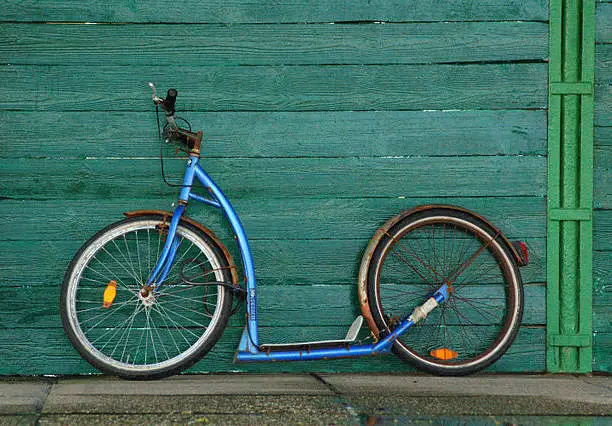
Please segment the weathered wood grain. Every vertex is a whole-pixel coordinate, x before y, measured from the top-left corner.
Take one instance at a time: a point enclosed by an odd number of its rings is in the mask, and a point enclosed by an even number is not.
[[[608,127],[603,127],[599,126],[594,128],[594,145],[597,147],[612,145],[612,126]]]
[[[261,286],[258,290],[258,317],[260,326],[280,328],[287,327],[338,326],[345,325],[347,330],[356,316],[360,314],[356,283],[351,285],[280,286]],[[47,328],[61,327],[59,316],[59,286],[35,287],[13,287],[1,286],[0,291],[1,300],[11,300],[0,312],[0,328],[10,329]],[[539,285],[525,285],[525,313],[522,325],[545,325],[545,286]],[[230,326],[240,327],[244,325],[244,315],[238,314],[231,318]],[[483,291],[483,296],[478,297],[485,297],[487,291]]]
[[[168,208],[177,191],[160,185],[155,123],[146,81],[155,81],[162,90],[174,85],[179,91],[178,109],[207,134],[206,166],[235,202],[251,238],[260,286],[260,311],[263,341],[289,341],[340,337],[357,313],[355,283],[360,256],[374,230],[389,217],[416,204],[445,202],[463,205],[489,217],[513,239],[527,240],[532,264],[521,271],[527,284],[525,324],[511,350],[490,371],[544,371],[546,118],[548,1],[544,0],[430,1],[368,3],[322,0],[303,2],[187,1],[173,8],[154,0],[136,5],[129,2],[1,2],[0,78],[13,94],[0,99],[0,120],[8,137],[0,146],[0,212],[5,219],[0,247],[0,297],[11,302],[0,310],[0,374],[68,374],[96,372],[73,351],[59,326],[58,293],[64,270],[79,245],[98,229],[131,208]],[[220,344],[190,371],[412,371],[393,357],[294,364],[231,365],[231,359],[241,332],[242,315],[236,315]],[[595,252],[595,364],[609,368],[601,360],[609,290],[609,251]],[[610,123],[610,48],[598,43],[597,124]],[[194,216],[216,229],[229,242],[229,232],[214,210],[198,210]],[[607,213],[596,212],[595,244],[607,248]],[[608,178],[607,153],[600,143],[596,152],[596,181]],[[127,23],[123,25],[19,24],[46,21]],[[612,206],[605,186],[595,191],[599,207]],[[183,161],[169,161],[168,172],[182,171]],[[606,21],[598,26],[598,41],[607,38]],[[609,9],[599,4],[599,21]]]
[[[605,86],[596,86],[595,91],[595,95],[594,122],[596,126],[609,126],[612,121],[612,85],[607,85]]]
[[[204,130],[203,152],[206,157],[299,157],[490,155],[543,155],[546,150],[546,112],[542,110],[521,110],[517,111],[360,111],[312,112],[267,112],[189,113],[184,114],[195,128]],[[155,157],[160,155],[154,111],[146,112],[104,112],[0,111],[0,122],[10,124],[7,129],[8,140],[0,146],[0,158],[16,158]]]
[[[612,43],[612,3],[602,3],[604,2],[596,4],[596,43]]]
[[[257,279],[261,285],[285,285],[352,284],[357,282],[358,269],[363,252],[370,238],[360,239],[284,240],[253,240],[251,244]],[[0,252],[3,258],[3,273],[4,285],[19,286],[56,286],[61,283],[65,270],[72,258],[84,241],[70,240],[66,241],[28,241],[24,242],[0,241]],[[530,265],[520,270],[525,283],[545,283],[545,238],[524,238],[530,250]],[[44,262],[37,262],[37,268],[26,268],[27,263],[35,261],[30,259],[44,259]]]
[[[596,145],[594,149],[594,207],[600,209],[612,209],[612,185],[608,184],[612,181],[612,171],[610,167],[612,163],[612,145]]]
[[[545,173],[546,158],[529,156],[495,157],[450,157],[346,158],[341,161],[331,158],[305,158],[217,159],[205,163],[205,167],[212,177],[217,179],[230,198],[280,197],[351,198],[378,197],[541,196],[545,193]],[[69,199],[126,198],[176,197],[176,188],[169,188],[159,181],[159,160],[148,159],[84,160],[17,160],[0,160],[4,178],[0,183],[0,196],[16,199],[23,198],[49,199],[56,198]],[[166,161],[167,173],[175,181],[181,177],[185,160]]]
[[[204,2],[193,0],[182,1],[179,7],[168,7],[168,3],[160,0],[151,0],[139,4],[116,0],[104,3],[76,0],[67,3],[50,0],[41,1],[25,0],[19,2],[1,0],[0,7],[3,11],[1,20],[28,22],[36,21],[109,22],[242,23],[330,22],[347,21],[468,21],[491,20],[548,20],[548,2],[544,0],[491,0],[475,4],[468,0],[448,2],[443,0],[418,0],[408,3],[398,0],[375,0],[366,2],[322,0],[294,1],[265,0],[254,2],[247,2],[240,0],[212,0]]]
[[[595,69],[595,115],[594,122],[596,126],[609,126],[612,122],[612,44],[596,44]]]
[[[596,210],[593,214],[593,249],[601,251],[607,250],[608,251],[612,250],[612,210]],[[606,185],[602,181],[601,185]]]
[[[609,353],[612,353],[612,332],[607,332],[605,333],[595,333],[593,337],[593,371],[609,372],[612,371],[612,358]]]
[[[168,65],[163,67],[102,66],[93,68],[84,66],[24,66],[8,65],[0,66],[0,79],[19,96],[0,98],[0,109],[73,111],[86,110],[151,111],[151,104],[146,81],[155,81],[160,88],[176,87],[180,93],[177,107],[179,111],[246,111],[392,110],[465,109],[509,109],[544,108],[547,103],[547,65],[539,63],[503,63],[505,64],[465,65],[275,66],[243,67],[238,66],[210,67]]]
[[[438,23],[343,25],[314,24],[226,26],[222,25],[86,25],[6,24],[1,27],[6,35],[0,49],[0,62],[13,64],[64,65],[128,65],[157,66],[164,57],[169,64],[184,64],[204,66],[252,65],[375,64],[407,64],[529,60],[543,60],[547,58],[548,27],[546,23],[532,22],[501,22],[451,23]]]
[[[61,328],[21,329],[18,340],[14,338],[14,332],[10,330],[0,329],[0,339],[7,344],[0,346],[0,358],[4,360],[0,365],[0,374],[36,375],[47,374],[90,374],[96,372],[70,345]],[[238,326],[227,329],[220,341],[202,360],[189,370],[190,373],[203,372],[293,372],[308,371],[333,372],[366,371],[370,372],[385,371],[415,371],[410,365],[402,362],[395,356],[368,357],[361,359],[317,361],[292,363],[272,363],[232,364],[234,351],[242,331]],[[487,371],[543,371],[545,367],[545,329],[541,327],[523,327],[509,351],[496,363]],[[346,331],[340,327],[323,327],[297,328],[287,327],[282,329],[274,328],[261,328],[261,336],[267,339],[273,336],[280,340],[295,341],[303,339],[329,337],[343,335]],[[24,358],[24,353],[31,354]]]
[[[599,303],[606,304],[610,297],[610,293],[612,289],[612,251],[599,251],[595,250],[593,253],[593,300],[595,304]]]
[[[428,198],[380,198],[358,199],[335,198],[323,199],[269,198],[253,199],[239,199],[233,203],[251,240],[264,239],[322,239],[332,237],[337,239],[368,238],[388,219],[417,205],[443,203],[461,206],[477,212],[491,221],[511,239],[546,237],[546,206],[544,197],[475,197],[438,199]],[[86,200],[67,202],[63,200],[0,200],[0,211],[4,215],[2,240],[7,241],[40,241],[71,240],[83,241],[108,224],[122,219],[124,211],[144,209],[169,209],[170,199],[103,199],[92,203]],[[191,203],[187,214],[213,230],[224,240],[230,237],[226,225],[226,221],[217,210]],[[595,213],[595,235],[607,236],[607,212]]]

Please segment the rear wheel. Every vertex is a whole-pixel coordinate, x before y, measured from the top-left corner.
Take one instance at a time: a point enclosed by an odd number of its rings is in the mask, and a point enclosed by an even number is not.
[[[159,378],[174,374],[190,366],[211,349],[222,333],[231,311],[232,295],[228,288],[221,285],[200,285],[186,284],[179,276],[186,275],[196,282],[231,282],[230,265],[220,249],[208,236],[190,224],[180,223],[177,229],[177,237],[180,243],[173,266],[159,291],[149,291],[145,285],[164,245],[167,227],[159,216],[144,216],[124,220],[111,225],[93,236],[76,254],[65,275],[61,293],[61,312],[64,328],[73,345],[85,359],[102,371],[132,379]]]
[[[382,334],[389,333],[401,319],[409,315],[415,307],[421,305],[444,283],[450,283],[450,297],[432,311],[426,319],[411,328],[396,341],[392,350],[401,358],[414,364],[419,368],[440,375],[463,375],[473,373],[493,363],[509,348],[518,331],[523,311],[523,296],[521,278],[514,260],[499,240],[497,232],[481,220],[467,213],[451,209],[435,208],[410,215],[393,226],[385,233],[374,250],[368,271],[368,301],[375,323]]]

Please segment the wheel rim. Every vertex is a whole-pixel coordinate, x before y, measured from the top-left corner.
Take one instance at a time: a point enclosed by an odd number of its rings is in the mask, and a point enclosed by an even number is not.
[[[499,243],[483,230],[470,222],[450,216],[436,216],[411,222],[383,240],[381,258],[375,271],[376,282],[375,301],[383,328],[392,329],[395,321],[408,315],[413,308],[421,304],[443,283],[448,281],[452,289],[449,299],[436,308],[425,320],[408,330],[396,343],[396,349],[429,366],[453,369],[472,367],[494,361],[505,348],[520,317],[518,294],[518,281],[510,259]],[[500,258],[501,265],[494,259],[493,252]],[[469,263],[472,254],[480,253]]]
[[[158,228],[159,221],[151,220],[126,223],[102,235],[84,250],[72,272],[66,297],[67,317],[80,345],[90,356],[106,365],[134,373],[160,370],[180,365],[195,354],[210,337],[221,316],[225,293],[221,286],[202,286],[186,285],[180,281],[178,272],[181,267],[192,277],[200,274],[199,281],[224,281],[223,269],[213,251],[195,232],[183,227],[177,228],[177,235],[181,240],[175,262],[160,292],[143,297],[140,293],[163,247],[166,234]],[[117,282],[116,296],[109,309],[102,306],[105,290],[112,279]]]

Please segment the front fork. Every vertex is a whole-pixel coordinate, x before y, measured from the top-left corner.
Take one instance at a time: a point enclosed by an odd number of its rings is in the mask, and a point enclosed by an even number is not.
[[[156,293],[162,285],[174,263],[176,253],[180,244],[180,239],[175,237],[179,221],[185,210],[185,205],[180,203],[175,209],[170,223],[168,227],[166,240],[161,254],[153,271],[147,280],[146,287],[153,289]],[[164,230],[160,228],[159,232],[163,232]]]

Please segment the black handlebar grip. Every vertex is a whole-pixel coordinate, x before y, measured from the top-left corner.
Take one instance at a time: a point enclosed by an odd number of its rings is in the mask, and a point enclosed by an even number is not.
[[[168,90],[167,95],[163,103],[163,108],[166,112],[171,113],[173,113],[175,108],[175,104],[177,95],[177,90],[173,88],[172,88]]]

